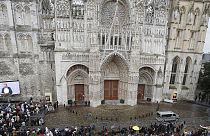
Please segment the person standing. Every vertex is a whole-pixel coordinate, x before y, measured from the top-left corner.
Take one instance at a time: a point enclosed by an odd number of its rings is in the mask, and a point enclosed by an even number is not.
[[[3,89],[2,87],[2,92],[0,93],[5,94],[12,94],[13,92],[11,88],[12,87],[8,87],[7,83],[5,83]]]

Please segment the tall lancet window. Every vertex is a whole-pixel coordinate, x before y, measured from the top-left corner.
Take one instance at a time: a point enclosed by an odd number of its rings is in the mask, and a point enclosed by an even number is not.
[[[5,46],[6,49],[4,49],[11,52],[11,40],[9,35],[7,33],[4,37],[5,45]]]
[[[2,24],[7,25],[8,23],[8,18],[7,7],[3,4],[1,5],[0,6],[0,26]]]
[[[4,51],[5,50],[4,39],[2,35],[0,35],[0,51]]]
[[[189,74],[189,71],[191,63],[192,62],[190,57],[187,57],[185,67],[183,80],[182,85],[185,85]]]
[[[200,9],[198,8],[196,8],[195,11],[195,15],[193,23],[193,25],[196,25],[197,24],[197,20],[200,13]]]
[[[25,52],[26,50],[25,37],[24,35],[19,35],[18,38],[18,48],[20,52]]]
[[[182,34],[183,30],[179,30],[181,29],[177,30],[176,43],[175,47],[176,49],[180,49],[180,41],[181,43],[183,36],[182,38]]]
[[[16,24],[19,25],[23,25],[24,24],[23,13],[22,8],[19,6],[17,6],[16,9]]]
[[[184,6],[180,8],[180,15],[179,24],[180,24],[184,23],[183,18],[184,20],[184,15],[186,11]]]
[[[84,17],[84,4],[83,0],[73,0],[72,3],[72,11],[73,9],[72,14],[73,18],[79,19],[83,19]]]
[[[31,21],[30,8],[26,6],[24,9],[25,11],[24,19],[25,25],[31,25]]]
[[[173,60],[171,73],[170,84],[175,84],[177,76],[178,76],[179,67],[180,61],[179,57],[175,57]]]
[[[26,48],[27,52],[32,52],[32,45],[33,47],[32,39],[30,35],[29,35],[27,36],[26,37],[26,42],[25,40]]]

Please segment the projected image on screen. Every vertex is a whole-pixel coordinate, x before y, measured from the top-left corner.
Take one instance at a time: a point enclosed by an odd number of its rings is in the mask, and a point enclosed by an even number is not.
[[[20,92],[19,81],[10,81],[8,82],[0,82],[0,92],[1,96],[4,95],[13,95],[20,94]]]

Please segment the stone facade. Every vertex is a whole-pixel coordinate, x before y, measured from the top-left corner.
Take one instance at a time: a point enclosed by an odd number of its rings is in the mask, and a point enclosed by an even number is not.
[[[44,98],[45,95],[50,96],[52,101],[58,100],[60,104],[67,104],[68,100],[86,101],[90,101],[91,106],[96,106],[100,105],[102,100],[118,102],[121,99],[125,100],[125,104],[134,105],[139,101],[144,100],[159,101],[165,98],[173,99],[193,99],[196,86],[202,58],[202,52],[206,33],[209,14],[209,2],[199,0],[195,1],[183,0],[84,0],[16,0],[18,1],[2,0],[0,4],[0,42],[0,81],[15,80],[20,80],[21,94],[18,98],[27,98],[32,97],[38,100]]]

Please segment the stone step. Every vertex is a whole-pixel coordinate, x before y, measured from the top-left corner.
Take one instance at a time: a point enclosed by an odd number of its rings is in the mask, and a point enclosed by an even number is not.
[[[110,105],[116,105],[120,104],[120,100],[105,100],[105,104]]]

